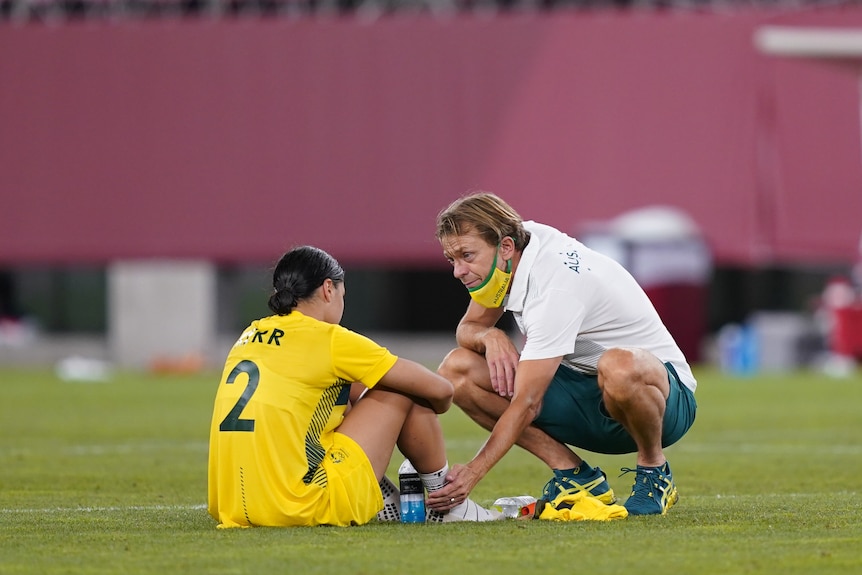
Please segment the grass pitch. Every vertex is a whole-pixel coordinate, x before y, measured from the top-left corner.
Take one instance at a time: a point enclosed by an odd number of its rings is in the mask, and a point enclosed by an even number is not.
[[[862,573],[862,372],[843,380],[806,372],[735,379],[705,368],[697,369],[699,413],[694,427],[680,443],[667,450],[681,499],[666,517],[636,517],[610,522],[509,521],[490,524],[418,525],[376,524],[355,528],[217,530],[205,510],[207,442],[210,411],[219,374],[164,376],[120,373],[107,383],[71,383],[59,381],[50,370],[0,369],[0,574],[224,573],[357,574],[412,573],[591,573],[803,574]],[[504,495],[538,494],[550,473],[537,461],[516,447],[477,487],[473,497],[485,505]],[[486,435],[456,409],[443,416],[451,462],[465,462],[478,449]],[[585,454],[588,461],[606,470],[613,488],[624,500],[633,476],[618,477],[620,467],[633,466],[634,457]],[[395,452],[390,477],[402,459]]]

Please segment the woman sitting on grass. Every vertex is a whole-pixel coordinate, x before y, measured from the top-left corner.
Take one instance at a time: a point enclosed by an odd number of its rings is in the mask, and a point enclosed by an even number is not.
[[[396,521],[399,517],[398,491],[384,475],[396,446],[414,464],[429,492],[442,488],[449,469],[438,415],[450,409],[454,389],[448,381],[415,362],[399,358],[371,340],[339,325],[344,311],[344,271],[333,257],[319,249],[303,245],[286,252],[275,268],[269,306],[275,315],[259,319],[246,329],[230,351],[216,396],[210,434],[208,481],[208,510],[221,527],[264,526],[362,525],[375,517]],[[487,521],[501,517],[466,498],[455,498],[429,511],[429,521]]]

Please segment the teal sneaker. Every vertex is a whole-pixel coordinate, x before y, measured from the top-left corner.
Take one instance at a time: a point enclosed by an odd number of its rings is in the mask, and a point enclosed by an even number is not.
[[[582,462],[581,466],[566,470],[553,470],[554,476],[544,487],[541,499],[547,502],[552,501],[563,492],[587,492],[609,506],[617,501],[613,491],[607,481],[605,473],[598,467],[592,468],[586,462]]]
[[[636,473],[631,495],[624,504],[630,515],[641,515],[658,514],[665,515],[670,508],[679,500],[678,492],[673,480],[668,462],[658,467],[645,467],[638,465],[636,469],[622,468],[623,472],[620,476],[630,472]]]

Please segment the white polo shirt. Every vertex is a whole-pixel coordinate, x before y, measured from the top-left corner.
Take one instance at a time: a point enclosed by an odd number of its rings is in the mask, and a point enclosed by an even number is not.
[[[513,276],[511,289],[504,308],[512,312],[517,325],[526,338],[521,355],[523,361],[563,356],[563,364],[577,371],[592,375],[596,374],[599,356],[607,349],[615,347],[632,347],[646,349],[664,362],[671,362],[684,386],[694,391],[697,383],[685,358],[645,293],[628,271],[612,259],[590,249],[575,239],[549,226],[526,220],[523,227],[532,235]]]

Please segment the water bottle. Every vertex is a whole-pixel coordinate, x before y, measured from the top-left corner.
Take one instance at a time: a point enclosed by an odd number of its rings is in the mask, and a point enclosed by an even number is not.
[[[728,324],[722,327],[718,334],[719,362],[722,370],[737,376],[752,376],[758,369],[759,357],[757,334],[751,325]]]
[[[399,468],[399,480],[401,511],[401,521],[404,523],[424,523],[426,518],[424,491],[424,487],[420,476],[409,460],[405,460]]]
[[[760,350],[757,330],[751,324],[745,324],[742,329],[742,344],[739,370],[741,374],[747,376],[753,375],[759,370]]]
[[[493,505],[499,508],[505,518],[511,518],[516,519],[522,517],[532,517],[537,501],[535,497],[526,495],[522,496],[508,497],[498,498]]]

